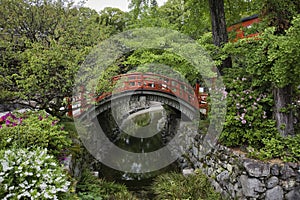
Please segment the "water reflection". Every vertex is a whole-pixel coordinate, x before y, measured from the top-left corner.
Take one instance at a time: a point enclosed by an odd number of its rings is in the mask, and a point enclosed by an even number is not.
[[[157,106],[148,109],[142,110],[127,117],[121,124],[118,130],[118,134],[113,140],[114,144],[126,151],[129,151],[135,153],[144,153],[153,152],[160,149],[166,145],[164,137],[166,130],[168,127],[167,112],[161,105]],[[131,171],[132,173],[123,172],[116,170],[110,168],[104,165],[101,170],[101,174],[107,179],[115,181],[126,181],[126,183],[140,181],[147,182],[152,180],[152,178],[164,172],[177,169],[177,165],[173,164],[160,170],[155,171],[146,173],[141,173],[142,164],[138,162],[130,163]],[[117,165],[121,165],[126,163],[126,158],[122,158],[117,155],[114,155],[114,159]],[[150,166],[159,161],[149,160],[142,163]]]

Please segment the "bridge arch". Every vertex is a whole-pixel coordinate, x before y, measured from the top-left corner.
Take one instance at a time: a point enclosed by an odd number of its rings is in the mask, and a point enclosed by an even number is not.
[[[97,103],[94,108],[91,107],[78,117],[80,120],[91,119],[96,117],[103,112],[109,110],[114,106],[118,106],[126,103],[132,101],[139,101],[141,97],[146,98],[146,101],[155,101],[169,106],[181,112],[183,117],[190,120],[196,119],[198,114],[199,114],[199,110],[189,104],[183,100],[173,95],[165,93],[154,91],[150,91],[137,90],[131,91],[124,92],[109,96]],[[136,108],[136,110],[132,110],[127,114],[130,114],[142,108]]]
[[[112,78],[112,83],[115,84],[115,90],[112,92],[107,92],[95,98],[95,105],[83,105],[89,108],[79,115],[79,120],[90,119],[94,118],[101,113],[112,108],[112,107],[132,101],[138,101],[142,98],[144,98],[148,101],[155,101],[169,106],[181,112],[183,117],[190,120],[196,119],[199,114],[199,109],[206,114],[208,106],[206,101],[207,93],[199,93],[197,85],[196,87],[197,91],[188,84],[162,75],[150,73],[132,73],[128,74],[124,74],[116,76]]]

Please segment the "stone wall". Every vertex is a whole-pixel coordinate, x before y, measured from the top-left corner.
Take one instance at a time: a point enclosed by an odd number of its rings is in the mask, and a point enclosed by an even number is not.
[[[192,164],[194,168],[199,168],[211,179],[213,186],[225,196],[229,197],[229,199],[254,200],[254,199],[277,200],[287,199],[288,200],[300,200],[300,164],[294,163],[267,163],[247,158],[242,154],[235,152],[230,149],[220,145],[218,145],[211,152],[202,158],[196,157],[194,151],[190,151],[189,160],[190,164]]]

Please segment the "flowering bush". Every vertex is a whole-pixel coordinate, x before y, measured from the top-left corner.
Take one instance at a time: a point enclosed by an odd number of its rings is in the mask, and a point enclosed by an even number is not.
[[[59,120],[55,117],[49,115],[44,111],[39,111],[35,112],[17,113],[15,114],[9,113],[5,115],[0,118],[0,149],[7,149],[13,146],[18,146],[18,148],[31,148],[36,147],[47,148],[51,154],[57,155],[64,149],[71,145],[71,141],[68,137],[68,132],[64,131],[62,127],[58,124]]]
[[[58,165],[53,156],[47,154],[47,150],[38,148],[33,151],[26,149],[15,149],[3,151],[0,152],[0,198],[5,200],[8,199],[57,199],[64,193],[68,192],[68,188],[71,182],[67,181],[67,176],[62,167]]]
[[[276,126],[275,120],[272,119],[272,112],[273,100],[271,94],[267,87],[261,88],[254,87],[254,77],[243,75],[245,76],[235,78],[231,77],[227,77],[227,90],[229,91],[227,101],[228,105],[227,110],[226,121],[224,125],[224,130],[221,135],[220,141],[227,146],[251,146],[257,148],[265,147],[264,140],[279,136]],[[243,74],[236,69],[234,69],[237,76]],[[230,73],[234,75],[234,72]]]

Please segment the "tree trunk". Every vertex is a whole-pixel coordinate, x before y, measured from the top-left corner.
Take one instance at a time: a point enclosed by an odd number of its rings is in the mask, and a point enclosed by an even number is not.
[[[210,11],[212,28],[213,41],[216,46],[220,47],[226,43],[228,42],[228,36],[225,18],[224,5],[224,0],[208,0],[209,2]],[[229,57],[222,62],[222,66],[220,66],[219,70],[221,74],[222,76],[223,74],[223,69],[229,67],[232,65],[231,58]]]
[[[281,134],[282,136],[293,135],[294,133],[294,128],[293,124],[294,120],[293,113],[291,109],[288,109],[292,102],[292,87],[293,86],[289,85],[282,88],[277,88],[276,86],[273,90],[275,103],[275,107],[274,112],[278,130]]]

